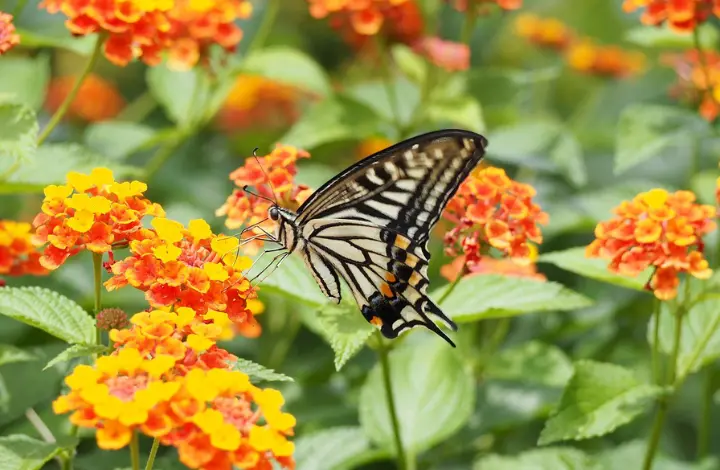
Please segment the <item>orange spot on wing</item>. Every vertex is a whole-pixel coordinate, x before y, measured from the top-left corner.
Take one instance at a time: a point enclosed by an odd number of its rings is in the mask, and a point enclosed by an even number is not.
[[[410,244],[410,240],[407,238],[400,235],[397,235],[395,241],[395,246],[402,249],[406,249],[408,248]]]
[[[379,289],[384,296],[388,298],[393,298],[395,295],[391,288],[390,287],[387,283],[381,283],[380,285],[380,289]]]
[[[383,322],[379,317],[375,316],[370,320],[370,323],[376,326],[381,327],[383,324]]]
[[[408,281],[410,285],[415,286],[422,278],[422,277],[419,272],[415,271],[414,271],[410,277]]]
[[[387,272],[385,274],[385,280],[389,282],[389,283],[393,283],[397,281],[397,280],[396,276],[393,273]]]
[[[406,265],[412,268],[414,268],[419,260],[418,257],[408,253],[405,262]]]

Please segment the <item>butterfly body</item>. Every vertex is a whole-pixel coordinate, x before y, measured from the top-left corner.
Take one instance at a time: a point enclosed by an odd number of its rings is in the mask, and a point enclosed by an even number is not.
[[[287,251],[300,254],[323,293],[338,304],[341,300],[340,277],[346,282],[366,320],[379,328],[384,337],[393,338],[411,328],[424,325],[454,346],[453,342],[432,320],[436,319],[455,331],[458,327],[427,297],[426,290],[428,285],[427,268],[430,255],[426,246],[430,233],[448,202],[464,179],[483,157],[487,140],[478,134],[462,130],[445,130],[425,134],[406,140],[370,156],[349,167],[312,194],[295,212],[273,205],[269,211],[269,217],[279,223],[274,237]]]

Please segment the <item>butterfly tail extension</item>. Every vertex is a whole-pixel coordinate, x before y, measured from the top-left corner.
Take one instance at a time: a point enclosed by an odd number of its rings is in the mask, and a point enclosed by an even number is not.
[[[438,319],[442,323],[453,331],[459,330],[457,324],[444,314],[441,309],[428,298],[425,307],[425,311]]]

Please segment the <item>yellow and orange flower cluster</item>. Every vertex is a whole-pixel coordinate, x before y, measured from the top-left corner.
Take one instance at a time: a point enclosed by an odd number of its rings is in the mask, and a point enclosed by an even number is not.
[[[15,276],[28,275],[44,275],[49,272],[39,263],[41,253],[37,252],[31,241],[31,224],[22,222],[18,222],[7,220],[0,220],[0,274]]]
[[[310,12],[313,17],[319,19],[329,17],[331,28],[341,32],[345,40],[354,46],[359,48],[365,45],[369,37],[380,33],[384,35],[388,41],[409,44],[422,37],[424,26],[421,10],[414,0],[308,0]]]
[[[447,2],[451,2],[455,9],[461,12],[466,12],[469,4],[477,8],[480,14],[485,14],[489,12],[491,7],[494,5],[504,10],[516,10],[522,7],[523,0],[446,0]]]
[[[118,115],[125,105],[124,99],[114,84],[95,74],[90,74],[83,81],[77,94],[67,110],[66,117],[86,122],[98,122],[112,119]],[[67,97],[74,86],[77,78],[72,76],[53,78],[49,86],[44,107],[51,114],[55,113]]]
[[[33,238],[34,245],[46,245],[39,263],[51,270],[58,268],[71,256],[86,248],[95,253],[109,252],[115,246],[122,246],[141,234],[142,217],[149,216],[164,217],[164,210],[158,205],[147,200],[143,195],[147,188],[146,184],[138,181],[126,182],[116,182],[111,171],[105,168],[96,168],[88,175],[76,172],[68,172],[66,185],[49,185],[44,190],[45,197],[42,206],[42,212],[35,217],[33,224],[35,231]]]
[[[536,193],[532,186],[512,180],[508,177],[503,169],[491,167],[481,167],[473,172],[463,183],[456,194],[449,202],[442,217],[453,223],[454,227],[445,235],[446,251],[452,256],[463,254],[468,271],[473,271],[473,267],[478,264],[491,248],[498,250],[502,255],[511,258],[516,264],[527,265],[534,261],[537,251],[535,244],[542,243],[542,235],[539,225],[547,224],[549,216],[532,200]]]
[[[284,127],[293,124],[300,116],[299,102],[302,98],[303,92],[294,86],[288,85],[256,75],[240,75],[237,79],[217,117],[218,126],[224,131],[230,133],[239,129]]]
[[[470,66],[470,49],[468,45],[451,41],[447,41],[436,37],[425,37],[415,43],[415,49],[427,58],[433,64],[450,72],[467,70]]]
[[[213,310],[224,312],[239,332],[248,337],[257,337],[261,329],[247,303],[257,295],[241,272],[252,265],[250,258],[236,256],[239,246],[238,238],[214,235],[207,223],[203,219],[191,220],[187,229],[178,222],[163,218],[154,218],[151,223],[154,229],[142,229],[130,243],[130,256],[117,262],[111,259],[110,269],[114,276],[104,284],[110,291],[129,285],[144,292],[149,303],[153,308],[190,307],[197,315],[202,316]]]
[[[175,0],[140,1],[110,0],[99,2],[90,2],[83,0],[45,0],[39,5],[52,13],[63,12],[68,18],[66,25],[73,34],[82,36],[101,32],[107,34],[104,50],[106,57],[116,65],[124,66],[135,58],[139,58],[149,65],[159,65],[163,51],[169,53],[169,65],[173,68],[182,70],[191,68],[207,55],[209,47],[216,44],[229,51],[233,50],[242,38],[242,32],[234,22],[238,19],[250,17],[252,8],[249,0],[221,0],[217,1]]]
[[[6,13],[0,12],[0,56],[20,42],[20,38],[16,31],[14,24],[12,23],[13,17],[12,15]]]
[[[563,55],[566,61],[571,68],[585,74],[622,78],[639,75],[645,68],[645,57],[642,53],[635,51],[628,51],[614,45],[601,45],[589,38],[580,36],[560,21],[553,18],[542,18],[532,14],[522,14],[516,19],[515,30],[518,35],[541,47],[549,48],[557,51]]]
[[[623,9],[627,12],[632,12],[642,8],[644,9],[641,19],[642,24],[658,26],[667,23],[674,31],[687,32],[706,21],[711,15],[720,16],[720,0],[624,0]]]
[[[695,202],[695,195],[689,191],[677,191],[671,194],[663,189],[655,189],[638,195],[631,201],[625,201],[614,210],[616,217],[598,224],[595,230],[596,239],[586,248],[586,256],[610,259],[609,270],[625,275],[636,276],[651,267],[655,270],[647,285],[659,300],[667,300],[676,297],[680,273],[688,273],[699,279],[706,279],[713,274],[703,254],[703,237],[715,229],[716,225],[713,219],[716,215],[716,209],[709,205],[701,205]]]
[[[270,201],[276,200],[280,206],[291,209],[299,207],[312,192],[306,185],[298,185],[293,181],[297,172],[296,163],[299,158],[309,158],[310,154],[294,147],[278,144],[270,154],[259,158],[251,157],[247,158],[244,165],[238,168],[229,175],[238,188],[229,196],[224,205],[215,212],[217,216],[226,216],[225,225],[229,228],[234,229],[246,225],[258,225],[247,233],[246,237],[261,234],[263,230],[270,232],[274,231],[274,223],[268,217],[268,210],[272,203]],[[250,242],[243,245],[245,251],[252,254],[263,242]],[[251,186],[260,197],[241,190],[246,185]]]
[[[292,470],[294,446],[287,438],[293,434],[295,418],[281,409],[285,401],[277,390],[258,388],[251,383],[247,375],[227,366],[220,368],[186,368],[171,354],[156,352],[148,354],[130,346],[123,346],[111,355],[98,358],[94,366],[78,365],[65,381],[70,391],[52,402],[55,413],[62,414],[71,412],[70,421],[77,426],[95,428],[98,446],[103,449],[119,449],[128,445],[136,432],[158,439],[162,444],[177,447],[181,463],[192,469],[230,470],[234,468],[261,470],[272,468],[273,462]],[[166,318],[154,325],[157,330],[167,326]]]
[[[681,101],[698,106],[699,114],[709,122],[715,121],[720,113],[720,54],[714,51],[703,51],[702,55],[698,50],[689,50],[681,54],[668,54],[661,59],[664,64],[674,68],[678,77],[678,81],[670,90],[670,95]]]

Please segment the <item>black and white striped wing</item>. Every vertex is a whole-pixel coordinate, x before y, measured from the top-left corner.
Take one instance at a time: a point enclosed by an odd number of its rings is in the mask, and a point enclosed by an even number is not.
[[[300,226],[316,219],[336,219],[365,221],[405,235],[423,248],[432,228],[438,221],[446,204],[463,181],[482,158],[487,142],[485,138],[472,132],[461,130],[443,130],[422,135],[399,143],[366,158],[342,172],[319,189],[298,209],[296,222]]]
[[[341,296],[339,276],[346,281],[365,319],[378,327],[385,337],[394,338],[404,331],[419,326],[429,328],[454,346],[454,344],[432,319],[438,320],[455,331],[456,326],[426,295],[428,283],[427,273],[428,259],[425,248],[401,233],[366,222],[343,219],[319,219],[308,222],[303,228],[303,236],[306,241],[302,253],[316,280],[325,294],[339,303]]]

